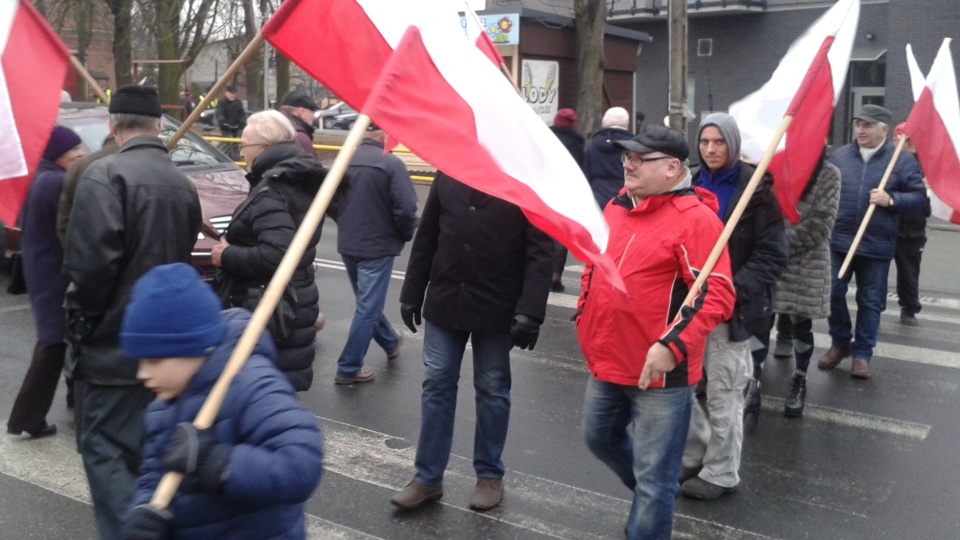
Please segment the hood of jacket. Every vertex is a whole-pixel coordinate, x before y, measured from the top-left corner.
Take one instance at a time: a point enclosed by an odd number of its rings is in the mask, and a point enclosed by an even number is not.
[[[728,153],[727,160],[724,169],[729,169],[734,167],[738,162],[740,158],[741,148],[741,134],[734,118],[728,114],[719,112],[708,115],[701,121],[698,132],[698,140],[706,127],[712,126],[718,129],[726,142]],[[707,165],[699,149],[698,143],[697,157],[703,169],[708,169]]]
[[[252,188],[257,186],[264,178],[276,179],[293,185],[315,195],[323,181],[327,172],[326,168],[317,160],[311,156],[305,155],[301,147],[294,141],[288,141],[267,147],[253,162],[252,170],[246,176]]]

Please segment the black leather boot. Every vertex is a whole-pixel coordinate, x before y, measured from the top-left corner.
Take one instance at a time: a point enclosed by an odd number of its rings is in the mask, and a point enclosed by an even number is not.
[[[744,425],[752,428],[756,426],[758,422],[761,405],[760,384],[759,380],[755,378],[751,378],[746,388],[744,411]]]
[[[805,404],[806,388],[806,376],[795,374],[792,379],[792,383],[790,393],[785,401],[784,414],[787,417],[796,418],[802,416]]]

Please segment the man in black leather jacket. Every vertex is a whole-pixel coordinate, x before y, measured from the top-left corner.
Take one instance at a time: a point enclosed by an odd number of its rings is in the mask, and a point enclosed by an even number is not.
[[[126,85],[118,90],[111,101],[109,127],[119,147],[118,152],[91,164],[78,184],[66,234],[64,272],[70,282],[67,293],[68,335],[74,346],[75,413],[78,443],[90,485],[99,534],[102,539],[119,538],[120,522],[134,491],[141,457],[143,411],[154,396],[136,379],[137,364],[125,359],[118,340],[122,316],[136,280],[153,267],[176,262],[188,263],[202,223],[201,208],[195,186],[172,162],[159,136],[161,111],[156,88]]]

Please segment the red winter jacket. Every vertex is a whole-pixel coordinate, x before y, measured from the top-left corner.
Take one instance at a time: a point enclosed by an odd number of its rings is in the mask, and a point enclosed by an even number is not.
[[[716,198],[706,190],[689,188],[642,200],[636,208],[624,190],[605,208],[604,215],[610,226],[610,237],[606,252],[612,257],[627,287],[628,295],[616,289],[591,265],[587,265],[582,278],[577,320],[577,329],[581,347],[591,373],[600,381],[636,387],[649,349],[656,340],[669,347],[678,361],[676,368],[650,384],[651,388],[687,386],[699,382],[702,374],[702,358],[706,336],[721,322],[730,318],[736,300],[726,248],[691,308],[684,308],[681,320],[675,321],[677,312],[722,231],[722,224],[716,214]]]

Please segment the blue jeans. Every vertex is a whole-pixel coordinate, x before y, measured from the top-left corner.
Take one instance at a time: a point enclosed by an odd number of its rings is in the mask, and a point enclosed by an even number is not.
[[[678,479],[691,415],[692,387],[640,390],[639,388],[598,381],[592,377],[588,381],[583,412],[583,435],[588,447],[594,455],[609,467],[634,494],[626,529],[628,539],[670,539],[672,531],[675,499],[678,489]]]
[[[513,345],[509,334],[479,334],[442,327],[425,320],[423,354],[425,376],[421,401],[421,427],[415,461],[415,480],[426,485],[439,485],[449,460],[452,443],[460,368],[468,338],[472,344],[476,411],[476,425],[474,439],[474,469],[478,478],[502,478],[505,470],[501,458],[509,425],[511,377],[509,352]]]
[[[390,280],[394,260],[392,256],[376,259],[365,259],[342,255],[349,279],[356,297],[355,311],[346,342],[338,360],[337,377],[354,377],[361,371],[371,338],[389,354],[397,349],[399,342],[397,334],[384,315],[383,310]]]
[[[879,259],[857,256],[853,257],[847,273],[842,279],[836,278],[847,253],[831,250],[832,276],[831,301],[831,311],[828,321],[833,347],[839,349],[851,348],[852,357],[870,360],[876,343],[881,314],[885,307],[890,259]],[[857,315],[854,336],[846,296],[851,274],[855,275],[857,289],[856,293]]]

